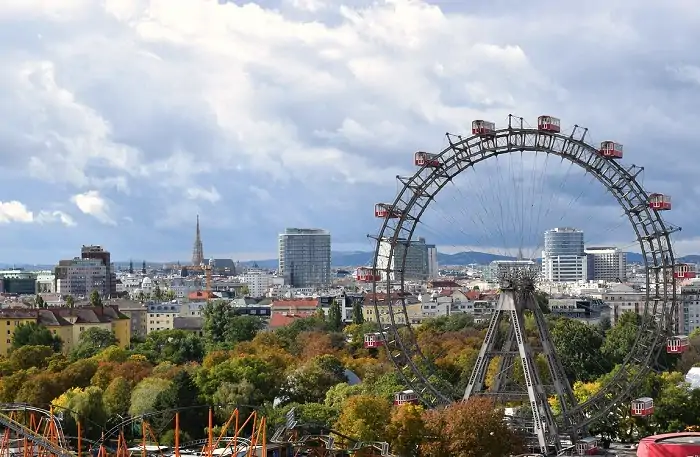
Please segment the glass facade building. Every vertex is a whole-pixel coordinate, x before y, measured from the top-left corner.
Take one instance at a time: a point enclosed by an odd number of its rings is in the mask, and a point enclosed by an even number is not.
[[[279,235],[279,273],[284,277],[285,283],[296,288],[323,287],[331,284],[331,235],[327,230],[315,229],[287,228],[284,233]]]
[[[544,232],[544,249],[542,257],[543,276],[546,281],[559,282],[576,282],[588,280],[587,258],[584,249],[584,235],[582,231],[572,228],[555,228]]]

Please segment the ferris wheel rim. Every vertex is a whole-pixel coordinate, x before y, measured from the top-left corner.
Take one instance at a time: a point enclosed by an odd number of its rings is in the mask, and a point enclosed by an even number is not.
[[[464,138],[447,134],[448,138],[456,138],[449,146],[433,156],[440,163],[439,167],[423,166],[407,178],[397,177],[402,186],[390,207],[399,217],[385,217],[377,236],[372,269],[386,274],[386,279],[379,281],[374,277],[372,287],[375,316],[384,339],[395,343],[399,352],[395,354],[388,348],[390,358],[408,386],[429,405],[450,403],[460,397],[437,387],[430,378],[435,374],[432,364],[422,352],[417,342],[407,311],[405,298],[399,293],[394,299],[392,286],[399,286],[399,292],[405,292],[404,272],[407,249],[384,268],[379,265],[380,256],[392,259],[397,245],[411,241],[422,215],[442,189],[456,176],[483,161],[514,152],[540,152],[561,157],[594,176],[618,202],[633,228],[641,251],[646,274],[645,304],[643,318],[632,349],[611,379],[593,396],[573,409],[563,421],[564,428],[581,428],[596,420],[622,401],[652,368],[650,362],[655,362],[664,346],[677,305],[674,270],[676,265],[670,235],[680,229],[666,223],[657,210],[649,207],[649,194],[635,178],[643,168],[632,165],[626,168],[617,161],[602,156],[598,149],[585,141],[586,130],[577,126],[570,135],[533,128],[509,128],[495,130],[489,135],[474,135]],[[385,327],[377,298],[377,286],[382,283],[386,285],[389,324]],[[401,337],[395,316],[401,314],[410,335],[406,340]],[[381,245],[388,242],[389,252],[380,255]],[[631,370],[634,366],[640,369],[633,376]],[[390,279],[398,273],[399,280]]]

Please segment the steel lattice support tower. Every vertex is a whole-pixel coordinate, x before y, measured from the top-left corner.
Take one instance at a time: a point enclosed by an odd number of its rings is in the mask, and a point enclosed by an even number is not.
[[[513,266],[502,270],[499,274],[501,292],[464,395],[465,400],[472,396],[481,395],[492,396],[503,402],[528,398],[533,419],[533,430],[542,453],[548,456],[553,449],[559,451],[561,447],[558,429],[548,399],[548,392],[553,391],[559,401],[563,415],[576,404],[573,393],[554,350],[546,323],[534,295],[534,282],[537,272],[533,266]],[[545,386],[535,365],[533,353],[525,335],[524,314],[526,310],[533,314],[552,382],[553,386]],[[513,372],[518,359],[523,368],[525,392],[512,389],[514,382]],[[490,363],[496,357],[500,358],[497,375],[488,390],[485,385],[486,376]],[[508,325],[504,338],[499,338],[499,331],[504,323]]]
[[[196,231],[196,235],[193,248],[192,257],[192,266],[201,266],[204,262],[203,245],[202,243],[200,229],[199,217],[197,214]]]

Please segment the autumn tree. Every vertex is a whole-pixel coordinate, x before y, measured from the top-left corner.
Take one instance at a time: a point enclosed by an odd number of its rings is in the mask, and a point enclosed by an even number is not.
[[[107,414],[103,400],[103,393],[101,389],[97,387],[91,386],[84,389],[78,388],[71,389],[67,391],[52,402],[55,408],[59,411],[64,410],[64,417],[72,418],[70,426],[72,434],[77,432],[75,425],[77,421],[80,421],[85,438],[98,439],[103,431],[102,425],[107,421]]]
[[[347,436],[350,436],[361,441],[383,441],[385,437],[387,425],[391,411],[391,403],[384,398],[378,397],[371,395],[359,395],[348,398],[342,407],[342,411],[334,428],[339,432]]]
[[[12,370],[22,370],[34,367],[39,368],[45,368],[48,366],[49,360],[54,354],[53,348],[41,345],[36,346],[32,345],[25,345],[13,350],[9,355],[8,360],[9,365]]]
[[[129,412],[130,415],[137,416],[155,411],[155,403],[159,394],[170,388],[172,382],[168,380],[153,377],[149,377],[142,380],[132,391]]]
[[[127,380],[122,377],[117,377],[110,382],[103,394],[103,400],[106,412],[110,417],[114,417],[118,415],[124,416],[128,413],[130,405],[132,387]]]
[[[403,457],[414,457],[419,455],[419,446],[424,439],[425,431],[425,424],[423,418],[423,407],[411,404],[405,404],[393,409],[392,408],[391,418],[386,430],[386,436],[391,446],[392,452]]]
[[[63,345],[62,340],[57,336],[51,333],[51,331],[45,327],[34,322],[19,324],[15,329],[12,335],[11,347],[15,349],[24,346],[47,346],[52,348],[55,352],[59,352]]]
[[[428,457],[449,457],[458,455],[464,457],[498,457],[516,454],[520,451],[521,443],[519,437],[507,425],[503,420],[503,410],[496,408],[492,400],[484,397],[475,397],[463,402],[457,402],[443,409],[428,410],[424,414],[426,437],[420,447],[422,455]]]

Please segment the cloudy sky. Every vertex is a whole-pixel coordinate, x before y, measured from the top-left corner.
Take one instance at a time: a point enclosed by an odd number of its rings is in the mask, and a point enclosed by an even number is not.
[[[565,126],[582,125],[590,129],[592,140],[615,139],[625,144],[625,161],[645,166],[644,187],[674,195],[674,211],[666,218],[685,229],[675,237],[680,254],[700,253],[700,227],[697,223],[700,162],[697,149],[700,121],[700,11],[696,1],[590,0],[584,2],[493,0],[488,2],[395,0],[261,0],[254,2],[215,0],[5,0],[0,3],[0,209],[0,262],[49,262],[78,254],[81,243],[106,245],[115,259],[186,260],[191,254],[196,213],[201,215],[205,254],[243,259],[275,257],[276,235],[287,226],[330,229],[336,250],[371,249],[365,235],[379,229],[372,213],[375,201],[390,201],[397,191],[395,176],[413,174],[412,153],[417,150],[438,151],[445,146],[444,132],[465,133],[472,119],[483,118],[502,123],[510,112],[534,121],[540,113],[560,115]],[[577,225],[588,233],[619,222],[614,209],[589,196],[601,191],[583,176],[570,179],[550,172],[531,178],[547,180],[541,194],[568,203],[576,217],[560,224]],[[446,247],[479,244],[478,238],[447,233],[453,224],[434,215],[425,236]],[[466,188],[442,203],[446,213],[466,213],[459,205],[478,196]],[[598,242],[624,242],[624,235],[601,236]],[[546,206],[540,194],[535,204]],[[485,188],[494,183],[481,177]]]

